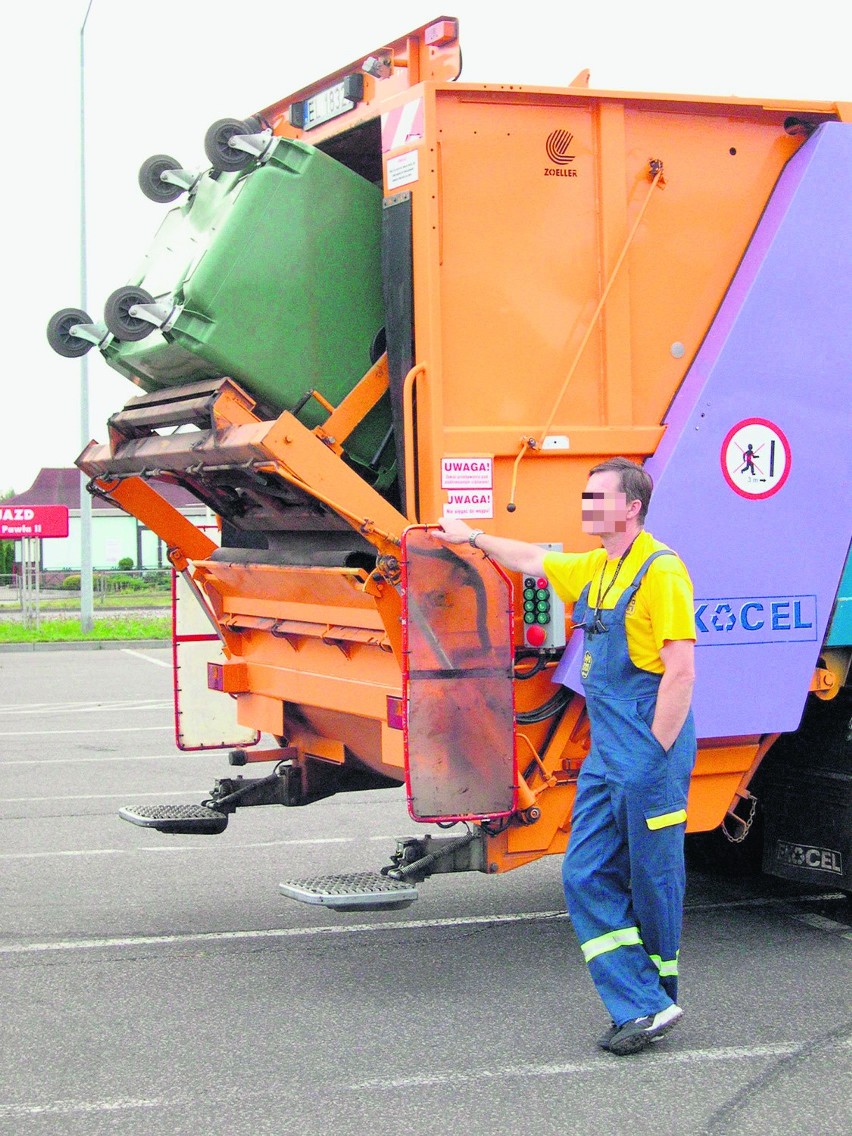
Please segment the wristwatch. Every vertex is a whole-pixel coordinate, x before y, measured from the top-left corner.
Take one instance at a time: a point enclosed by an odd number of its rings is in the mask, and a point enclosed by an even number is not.
[[[480,536],[484,535],[484,530],[476,529],[469,534],[468,541],[472,548],[478,548],[476,541]]]

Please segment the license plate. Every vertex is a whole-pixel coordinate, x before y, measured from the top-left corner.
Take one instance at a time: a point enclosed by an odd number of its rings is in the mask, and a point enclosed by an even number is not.
[[[356,104],[344,96],[344,83],[342,81],[311,97],[305,101],[304,110],[303,130],[310,130],[354,108]]]

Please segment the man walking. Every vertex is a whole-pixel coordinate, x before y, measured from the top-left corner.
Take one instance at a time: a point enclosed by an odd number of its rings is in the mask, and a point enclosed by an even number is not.
[[[467,541],[511,571],[546,576],[565,602],[574,605],[574,627],[584,629],[584,649],[581,672],[591,728],[591,748],[579,775],[563,881],[568,909],[593,981],[612,1019],[599,1045],[617,1056],[635,1053],[663,1036],[683,1015],[677,1003],[678,962],[685,882],[683,849],[689,781],[696,754],[695,732],[690,708],[694,677],[694,627],[692,583],[679,557],[643,529],[653,483],[642,467],[625,458],[613,458],[592,468],[582,499],[583,530],[600,538],[602,547],[586,554],[546,552],[537,545],[489,535],[457,519],[443,518],[433,535],[449,544]]]

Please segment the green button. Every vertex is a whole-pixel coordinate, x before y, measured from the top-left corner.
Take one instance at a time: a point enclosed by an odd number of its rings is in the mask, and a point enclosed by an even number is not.
[[[524,611],[531,611],[535,610],[535,601],[531,599],[524,600]]]
[[[531,611],[525,611],[524,616],[524,623],[531,624],[536,622],[536,617],[535,612]]]
[[[549,623],[549,613],[539,612],[535,620],[540,624],[545,624]]]
[[[539,600],[549,599],[549,594],[548,590],[544,589],[538,589],[535,594],[535,598]]]
[[[535,606],[538,611],[543,612],[549,612],[550,606],[547,600],[538,600]]]
[[[535,589],[531,588],[526,588],[524,591],[523,596],[525,600],[530,600],[534,599],[536,594]]]

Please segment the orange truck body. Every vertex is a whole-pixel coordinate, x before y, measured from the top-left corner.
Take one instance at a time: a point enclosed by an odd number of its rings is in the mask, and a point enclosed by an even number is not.
[[[258,114],[275,135],[309,142],[382,184],[386,210],[402,200],[410,211],[411,289],[414,352],[397,391],[400,494],[379,493],[343,459],[341,443],[388,388],[387,363],[381,359],[320,427],[309,429],[290,411],[264,418],[240,385],[224,383],[208,395],[210,422],[199,435],[122,432],[120,420],[105,445],[92,443],[78,461],[98,490],[141,519],[167,543],[175,568],[186,573],[210,607],[226,655],[214,678],[223,696],[236,699],[238,723],[273,736],[297,766],[370,771],[378,784],[403,783],[401,600],[396,572],[401,537],[408,526],[435,522],[449,505],[441,462],[488,458],[494,481],[485,496],[473,490],[467,515],[492,533],[528,541],[558,541],[571,551],[594,546],[580,527],[580,495],[590,466],[617,453],[643,462],[661,445],[666,413],[713,321],[780,174],[807,137],[796,125],[850,120],[849,106],[593,90],[584,75],[564,89],[459,82],[458,25],[446,16]],[[207,467],[250,469],[315,506],[319,528],[357,534],[375,548],[376,566],[273,563],[270,557],[227,558],[156,493],[157,477],[198,487]],[[575,693],[558,722],[532,722],[516,729],[519,776],[515,819],[486,832],[486,871],[505,871],[566,848],[576,777],[590,743],[583,698]],[[775,735],[702,737],[689,800],[689,831],[714,830],[742,796]],[[355,70],[364,75],[363,96],[355,108],[316,126],[297,125],[310,97]],[[552,696],[553,653],[537,675],[515,682],[515,710],[528,713]],[[523,623],[517,615],[516,646],[523,646]]]

